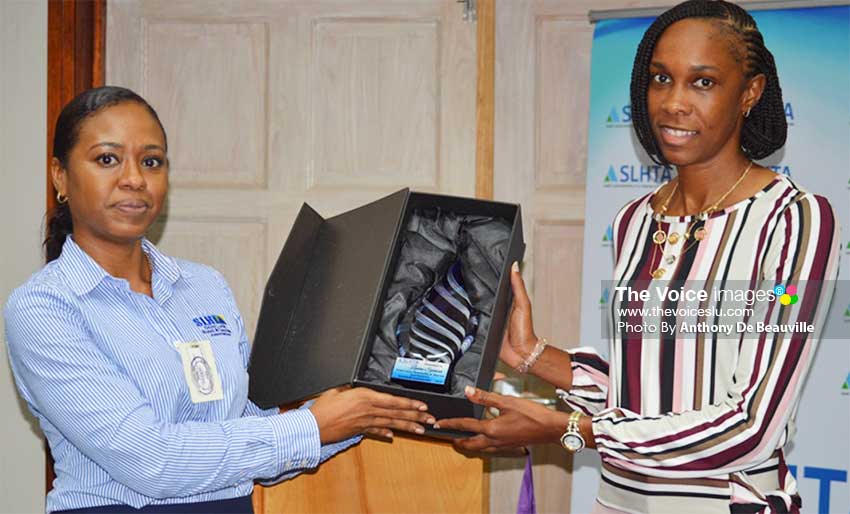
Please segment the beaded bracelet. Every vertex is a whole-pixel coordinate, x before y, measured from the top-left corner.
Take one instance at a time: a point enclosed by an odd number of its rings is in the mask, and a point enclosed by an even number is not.
[[[527,358],[520,364],[516,368],[517,372],[524,374],[533,366],[543,352],[548,343],[545,338],[539,338],[534,348]]]

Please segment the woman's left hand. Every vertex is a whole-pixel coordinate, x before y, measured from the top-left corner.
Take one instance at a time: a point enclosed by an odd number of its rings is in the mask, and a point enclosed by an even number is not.
[[[567,425],[568,415],[548,408],[533,401],[486,391],[467,386],[466,395],[473,403],[488,407],[496,407],[499,411],[499,416],[493,419],[457,418],[438,420],[433,427],[437,429],[448,429],[472,432],[479,434],[468,438],[455,440],[455,446],[465,451],[490,452],[532,444],[558,442]]]

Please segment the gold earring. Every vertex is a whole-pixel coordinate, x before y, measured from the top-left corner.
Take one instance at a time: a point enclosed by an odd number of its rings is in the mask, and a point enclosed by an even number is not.
[[[67,203],[68,199],[68,197],[67,196],[63,196],[60,192],[57,192],[56,197],[57,203],[59,204],[63,204]]]

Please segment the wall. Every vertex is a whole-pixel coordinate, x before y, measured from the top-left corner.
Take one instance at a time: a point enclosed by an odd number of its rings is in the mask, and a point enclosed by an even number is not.
[[[10,293],[41,265],[40,235],[45,202],[45,167],[47,36],[47,2],[42,0],[0,0],[0,128],[0,218],[4,223],[4,238],[0,255],[0,300],[4,303]],[[3,413],[0,431],[0,513],[44,512],[44,455],[41,436],[34,421],[19,400],[9,368],[4,338],[3,348],[0,352],[0,409]]]

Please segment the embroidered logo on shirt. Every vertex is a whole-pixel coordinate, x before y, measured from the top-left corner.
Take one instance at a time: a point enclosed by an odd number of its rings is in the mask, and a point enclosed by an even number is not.
[[[230,336],[232,333],[225,320],[222,315],[207,315],[195,318],[192,320],[201,330],[204,335],[211,336]]]

